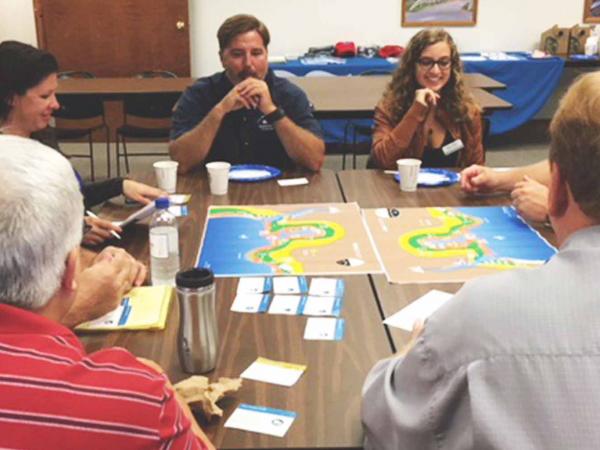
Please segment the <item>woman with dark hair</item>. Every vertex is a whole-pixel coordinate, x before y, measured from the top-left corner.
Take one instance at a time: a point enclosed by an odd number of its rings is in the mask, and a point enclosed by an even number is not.
[[[397,158],[421,158],[423,167],[465,167],[471,164],[480,164],[484,162],[481,110],[465,90],[462,69],[458,51],[452,37],[443,29],[425,29],[416,34],[410,41],[392,78],[375,110],[374,118],[375,124],[370,164],[382,168],[395,168]]]
[[[43,143],[59,150],[55,139],[42,137],[49,124],[53,114],[60,106],[56,98],[58,65],[54,56],[48,52],[17,41],[5,41],[0,44],[0,133],[16,135],[39,140]],[[99,182],[88,183],[82,182],[78,174],[86,207],[91,207],[113,197],[123,194],[130,199],[146,204],[165,193],[159,189],[131,180],[120,178],[114,178]],[[119,227],[108,221],[96,218],[86,217],[85,220],[90,229],[84,236],[83,243],[95,245],[111,237],[110,231],[122,231]]]

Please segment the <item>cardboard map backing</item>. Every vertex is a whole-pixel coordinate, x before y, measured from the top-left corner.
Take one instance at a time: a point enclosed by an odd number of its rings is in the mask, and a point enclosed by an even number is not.
[[[557,251],[518,216],[513,207],[437,207],[433,208],[411,208],[369,209],[362,211],[389,282],[406,283],[463,282],[479,276],[517,268],[532,268],[543,264]]]

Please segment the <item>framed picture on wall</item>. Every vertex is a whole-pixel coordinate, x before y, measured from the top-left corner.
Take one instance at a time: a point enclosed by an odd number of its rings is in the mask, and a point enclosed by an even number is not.
[[[402,0],[402,26],[409,27],[452,26],[472,26],[476,25],[477,10],[477,4],[478,0]]]
[[[584,13],[583,23],[600,23],[600,0],[585,0]]]

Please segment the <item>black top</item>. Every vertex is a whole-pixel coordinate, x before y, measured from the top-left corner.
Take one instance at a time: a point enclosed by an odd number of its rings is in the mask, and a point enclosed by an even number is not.
[[[287,154],[272,125],[266,122],[261,111],[242,109],[230,112],[225,116],[205,161],[227,161],[233,164],[263,164],[275,166],[282,169],[292,168],[294,164]],[[213,107],[225,97],[233,87],[225,72],[220,72],[208,77],[201,78],[185,90],[178,102],[173,117],[170,137],[172,141],[192,129],[211,111]],[[314,118],[311,105],[304,92],[297,86],[285,79],[276,76],[270,69],[265,79],[270,91],[273,101],[294,123],[321,138],[322,134],[318,121]]]
[[[123,193],[123,178],[118,177],[96,182],[84,182],[78,172],[74,169],[75,173],[80,185],[81,192],[84,198],[84,202],[85,208],[89,208],[99,204],[107,200]],[[68,159],[68,156],[61,152],[53,128],[49,127],[38,132],[32,133],[31,138],[45,145],[55,149]]]
[[[449,144],[455,140],[447,130],[444,141],[439,148],[425,147],[422,159],[422,167],[436,168],[447,167],[456,167],[460,150],[454,152],[449,155],[445,155],[442,150],[442,147]]]

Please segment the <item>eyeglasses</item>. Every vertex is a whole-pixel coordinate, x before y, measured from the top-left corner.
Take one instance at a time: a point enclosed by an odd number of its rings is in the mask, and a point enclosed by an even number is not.
[[[438,66],[440,70],[446,70],[450,68],[452,62],[450,58],[442,58],[438,60],[435,60],[431,58],[421,58],[417,60],[418,65],[427,70],[431,70],[435,64]]]

